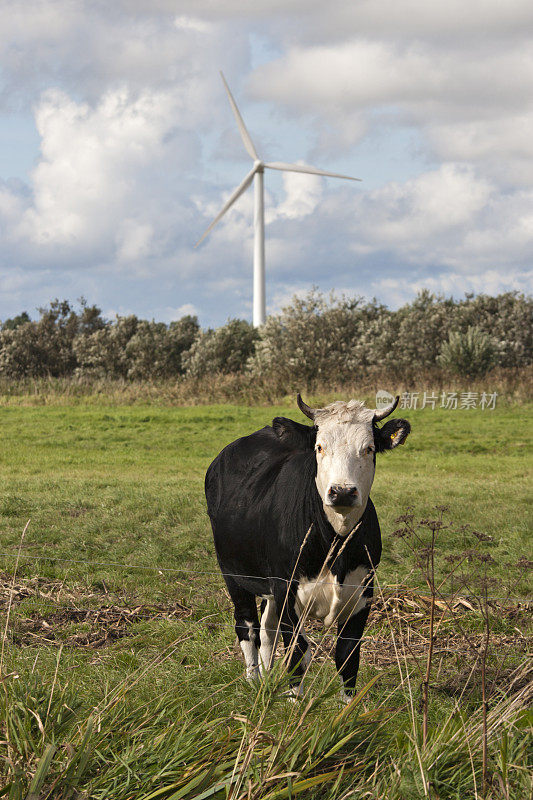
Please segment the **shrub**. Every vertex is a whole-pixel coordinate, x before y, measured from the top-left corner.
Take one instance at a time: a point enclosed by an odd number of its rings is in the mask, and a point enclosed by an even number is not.
[[[458,332],[450,332],[447,342],[442,346],[442,350],[437,360],[440,365],[456,374],[467,377],[480,377],[493,367],[497,359],[497,352],[494,340],[477,326],[469,326],[466,333]]]
[[[208,374],[215,373],[229,374],[241,371],[252,354],[259,337],[258,331],[246,320],[230,320],[222,327],[199,333],[189,351],[183,355],[183,366],[188,376],[195,377],[201,377]]]
[[[108,323],[102,328],[88,335],[80,335],[73,341],[73,350],[77,360],[78,366],[76,371],[78,375],[98,378],[111,377],[127,378],[129,363],[126,351],[127,344],[136,332],[139,322],[135,314],[127,317],[117,317],[116,322],[112,324]]]
[[[177,321],[173,322],[168,326],[163,323],[140,321],[136,331],[126,345],[126,355],[129,364],[127,374],[130,379],[144,379],[173,377],[183,373],[182,360],[183,354],[190,349],[199,331],[197,317],[187,316]]]
[[[0,373],[9,377],[42,376],[59,377],[72,374],[77,365],[76,357],[73,348],[73,342],[78,334],[87,335],[102,328],[104,323],[96,306],[87,306],[82,297],[80,313],[76,313],[68,301],[53,300],[49,308],[39,308],[40,317],[39,321],[26,321],[23,314],[5,324],[0,332]]]
[[[533,362],[533,300],[518,292],[507,292],[494,297],[486,295],[468,296],[456,305],[454,328],[466,331],[469,326],[477,326],[494,339],[497,350],[497,364],[505,368],[525,367]]]
[[[453,300],[438,297],[423,289],[411,303],[405,305],[396,311],[387,311],[362,331],[361,347],[365,349],[368,365],[377,370],[384,370],[392,377],[406,377],[434,367],[443,342],[446,338],[452,324],[455,304]]]
[[[337,383],[354,380],[367,365],[367,354],[362,344],[364,330],[372,323],[381,319],[386,312],[385,308],[374,301],[365,305],[359,298],[337,298],[332,295],[328,298],[314,289],[302,298],[294,297],[290,306],[285,307],[280,315],[269,317],[261,330],[261,338],[257,345],[255,354],[249,365],[255,374],[267,377],[288,389],[292,386],[309,387],[319,382]]]
[[[188,316],[169,324],[139,320],[136,316],[118,317],[113,323],[103,319],[97,306],[88,306],[83,298],[77,312],[68,301],[53,300],[49,308],[40,309],[40,319],[33,322],[25,311],[0,325],[0,375],[9,378],[76,375],[143,380],[173,378],[185,372],[193,379],[216,373],[252,375],[282,392],[298,387],[354,385],[370,377],[385,374],[392,380],[410,381],[422,373],[440,367],[470,376],[483,374],[492,365],[514,370],[530,365],[533,360],[532,319],[533,301],[522,294],[510,292],[495,297],[466,295],[460,302],[422,290],[413,301],[393,312],[375,300],[364,302],[361,298],[328,296],[314,289],[303,297],[296,297],[278,315],[269,317],[259,332],[244,320],[231,320],[222,327],[200,333],[197,318]]]
[[[9,318],[2,323],[0,323],[0,329],[5,330],[13,330],[26,323],[31,322],[31,318],[25,310],[21,313],[13,318]]]

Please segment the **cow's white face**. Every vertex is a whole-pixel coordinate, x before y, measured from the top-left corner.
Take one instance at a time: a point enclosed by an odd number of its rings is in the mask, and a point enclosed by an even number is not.
[[[390,406],[378,411],[366,408],[363,402],[352,400],[345,402],[337,401],[322,409],[314,409],[305,404],[298,393],[296,401],[303,414],[313,421],[316,429],[316,485],[321,498],[326,516],[337,534],[346,535],[353,529],[364,513],[368,500],[375,473],[375,452],[393,449],[404,442],[411,430],[410,423],[404,419],[391,419],[379,428],[375,425],[391,414],[399,403],[399,395]]]
[[[314,419],[317,430],[316,444],[315,448],[317,464],[316,485],[323,502],[325,512],[334,529],[340,534],[349,532],[361,517],[366,507],[375,473],[375,448],[372,422],[375,413],[357,401],[334,403],[326,408],[317,410]]]

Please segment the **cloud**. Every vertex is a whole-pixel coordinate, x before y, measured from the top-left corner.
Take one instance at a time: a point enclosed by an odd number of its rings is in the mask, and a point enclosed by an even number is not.
[[[313,213],[321,199],[323,179],[315,175],[292,172],[283,172],[283,187],[285,194],[283,201],[276,206],[272,206],[268,211],[266,218],[267,223],[278,217],[293,219],[305,217]],[[295,162],[304,166],[304,161]]]
[[[257,0],[244,9],[241,0],[224,0],[215,4],[210,0],[180,0],[179,6],[181,14],[215,22],[246,19],[250,23],[266,26],[280,37],[330,40],[356,33],[397,37],[417,35],[442,37],[473,36],[485,37],[491,31],[503,38],[524,35],[524,28],[533,21],[532,5],[526,0],[472,0],[467,4],[459,0],[429,3],[424,0],[403,0],[401,4],[394,0],[360,0],[356,3],[347,3],[343,0],[330,0],[326,10],[322,0]],[[118,0],[115,4],[118,8],[138,14],[163,14],[175,12],[176,4],[174,0]]]
[[[466,274],[478,273],[496,264],[525,264],[529,261],[532,237],[531,216],[533,212],[533,192],[519,191],[502,195],[497,186],[478,176],[473,169],[451,164],[444,164],[437,170],[423,174],[401,186],[386,186],[360,199],[358,231],[368,245],[394,251],[402,258],[414,264],[450,266]]]
[[[315,140],[313,157],[357,153],[356,147],[365,142],[365,153],[372,152],[372,141],[393,140],[395,131],[410,129],[417,132],[418,162],[451,161],[477,165],[482,172],[506,186],[529,186],[533,175],[533,138],[530,134],[533,118],[533,93],[527,89],[533,84],[533,6],[521,0],[503,4],[494,0],[475,0],[471,3],[431,3],[415,0],[399,3],[389,0],[365,0],[351,4],[336,0],[328,5],[327,15],[307,10],[298,28],[289,27],[278,56],[254,70],[247,82],[251,97],[281,106],[289,119],[300,119],[312,129]]]
[[[24,107],[28,101],[37,101],[43,90],[54,87],[95,104],[105,92],[127,85],[131,92],[148,89],[171,89],[185,82],[197,103],[188,103],[191,124],[196,125],[210,123],[215,110],[224,104],[213,78],[222,63],[229,69],[243,67],[247,54],[247,41],[242,37],[234,37],[231,48],[227,48],[227,32],[223,21],[214,26],[193,14],[178,13],[175,2],[164,8],[149,4],[135,12],[133,5],[116,3],[112,9],[104,4],[86,4],[65,0],[8,0],[3,6],[3,23],[0,30],[0,57],[2,65],[2,85],[0,103],[9,108]]]
[[[525,113],[503,114],[495,119],[449,123],[444,122],[428,126],[427,135],[435,152],[445,159],[453,158],[468,163],[478,164],[497,179],[504,186],[531,186],[533,179],[533,114],[533,110]]]
[[[315,0],[260,0],[245,7],[236,0],[179,0],[119,0],[111,6],[56,0],[10,0],[0,35],[1,76],[0,113],[33,109],[41,144],[29,182],[0,181],[0,280],[4,289],[0,310],[3,317],[47,303],[52,296],[86,296],[92,303],[168,320],[180,310],[194,308],[204,324],[221,323],[230,316],[251,314],[253,192],[248,190],[197,251],[194,244],[249,167],[217,72],[222,66],[262,155],[290,160],[294,158],[368,179],[362,185],[295,174],[267,175],[267,289],[271,310],[313,284],[402,302],[424,285],[439,291],[527,289],[533,228],[533,136],[531,28],[533,6],[521,0],[482,0],[441,2],[380,0],[331,0],[327,7]]]
[[[116,234],[117,246],[117,257],[119,261],[126,262],[136,261],[149,255],[153,241],[154,230],[151,224],[144,224],[132,219],[125,219]]]
[[[331,288],[403,301],[425,286],[440,291],[461,294],[466,291],[502,291],[509,289],[530,290],[533,280],[530,259],[533,236],[533,192],[522,190],[502,195],[495,184],[477,175],[473,168],[455,164],[444,164],[437,169],[426,172],[402,184],[391,183],[370,192],[328,189],[315,213],[308,217],[289,221],[277,216],[268,228],[267,251],[270,273],[278,284],[283,273],[292,286],[298,278],[309,286],[315,283],[326,289]]]
[[[195,316],[198,312],[198,310],[193,304],[187,303],[175,309],[168,308],[168,312],[172,315],[172,319],[178,319],[183,316],[190,315]]]
[[[408,43],[358,38],[333,45],[292,46],[281,58],[258,68],[250,78],[250,90],[255,97],[283,104],[289,113],[312,114],[333,129],[337,126],[344,128],[346,145],[354,145],[363,136],[368,125],[389,124],[393,113],[402,124],[416,125],[424,129],[437,128],[430,140],[437,152],[444,148],[448,157],[455,159],[454,140],[464,149],[464,138],[485,140],[509,138],[511,125],[501,125],[501,116],[516,116],[524,113],[524,85],[533,81],[533,57],[530,41],[522,43],[510,50],[492,47],[490,42],[480,44],[474,49],[454,44],[435,46],[431,42],[416,40]],[[522,148],[527,142],[527,153],[532,152],[528,138],[519,132]],[[455,131],[455,125],[461,126],[463,131]],[[489,126],[488,137],[483,126]],[[367,116],[367,127],[362,121]]]
[[[393,307],[398,307],[410,301],[416,293],[424,289],[429,289],[432,293],[461,298],[467,293],[494,295],[510,291],[516,291],[526,293],[530,291],[533,274],[531,270],[527,271],[513,270],[504,276],[497,270],[486,270],[479,274],[468,275],[445,271],[434,275],[427,275],[422,279],[409,280],[394,278],[385,278],[376,280],[372,286],[372,290],[384,302]]]
[[[91,262],[113,259],[130,262],[165,252],[164,235],[169,212],[179,209],[179,198],[172,202],[173,182],[167,166],[186,177],[191,163],[198,155],[199,141],[193,132],[174,132],[180,101],[173,93],[146,91],[134,97],[125,89],[107,92],[96,107],[75,101],[63,92],[52,90],[46,93],[36,111],[36,120],[41,140],[41,158],[32,175],[32,195],[26,198],[5,186],[0,194],[0,216],[9,227],[9,238],[24,243],[25,249],[38,248],[42,258],[53,258],[62,262],[84,258]],[[167,202],[166,215],[159,205]]]
[[[428,3],[424,0],[402,0],[401,4],[394,0],[360,0],[356,3],[347,3],[343,0],[330,0],[326,14],[317,13],[319,2],[314,3],[314,13],[303,14],[302,36],[310,40],[316,39],[337,41],[350,36],[379,37],[396,40],[419,38],[431,39],[437,42],[466,39],[482,40],[493,35],[502,40],[527,36],[527,26],[533,22],[533,14],[529,0],[507,0],[506,4],[497,0],[472,0],[468,4],[458,0]],[[306,4],[301,0],[288,3],[288,9],[295,11],[298,5],[303,11]]]
[[[357,212],[359,230],[366,240],[377,245],[405,249],[410,252],[423,246],[426,253],[428,241],[434,241],[444,235],[449,242],[451,236],[469,229],[477,214],[485,208],[494,189],[488,181],[477,177],[472,169],[452,164],[443,164],[439,169],[424,173],[402,184],[390,183],[381,188],[360,196]]]

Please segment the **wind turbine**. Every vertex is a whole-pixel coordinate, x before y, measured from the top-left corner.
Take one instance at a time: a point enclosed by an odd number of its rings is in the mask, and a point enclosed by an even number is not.
[[[254,163],[252,168],[229,198],[219,213],[211,223],[195,246],[199,245],[242,194],[246,191],[254,180],[254,217],[253,286],[253,326],[258,327],[264,324],[266,317],[265,292],[265,256],[264,213],[264,168],[282,171],[303,173],[358,181],[362,179],[322,170],[311,166],[278,162],[265,163],[260,159],[232,94],[222,72],[221,76],[231,105],[244,146]]]

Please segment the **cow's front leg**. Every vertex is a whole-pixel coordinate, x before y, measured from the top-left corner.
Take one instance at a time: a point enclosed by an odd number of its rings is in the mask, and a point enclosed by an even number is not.
[[[278,616],[280,620],[279,624],[285,651],[285,656],[289,673],[289,683],[291,696],[298,697],[302,694],[301,684],[308,662],[306,656],[309,646],[302,627],[295,607],[296,591],[289,587],[286,594],[276,596],[276,607]]]
[[[349,617],[347,621],[338,625],[338,636],[335,654],[335,661],[337,669],[341,676],[343,685],[342,701],[349,702],[355,693],[356,682],[359,665],[361,640],[370,609],[370,599],[368,599],[367,605]]]

